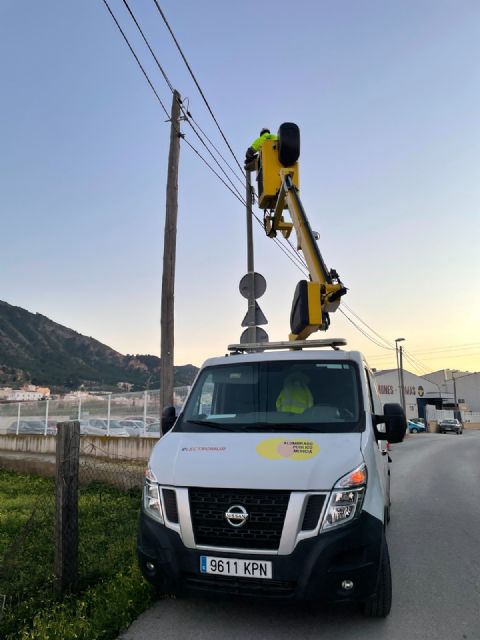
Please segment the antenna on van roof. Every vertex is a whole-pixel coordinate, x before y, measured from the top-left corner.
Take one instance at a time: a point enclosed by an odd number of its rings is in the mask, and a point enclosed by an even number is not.
[[[322,348],[329,347],[335,350],[339,350],[339,348],[347,344],[347,340],[343,338],[338,338],[334,339],[303,340],[295,341],[268,342],[244,344],[232,344],[228,345],[228,351],[235,353],[261,352],[269,350],[288,350],[293,351],[311,348]]]

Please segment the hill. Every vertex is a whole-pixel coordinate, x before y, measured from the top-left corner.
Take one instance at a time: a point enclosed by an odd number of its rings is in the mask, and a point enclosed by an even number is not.
[[[38,313],[32,313],[22,308],[0,301],[0,385],[19,387],[23,383],[28,383],[60,389],[77,389],[82,385],[86,388],[115,388],[118,382],[126,382],[134,385],[134,390],[159,387],[160,358],[150,355],[123,355],[93,338],[84,336],[71,329],[57,323]],[[192,365],[174,367],[174,380],[175,386],[189,385],[199,369]]]

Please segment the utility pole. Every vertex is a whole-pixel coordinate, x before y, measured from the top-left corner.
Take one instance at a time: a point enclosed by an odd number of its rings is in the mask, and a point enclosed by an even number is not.
[[[405,338],[395,338],[395,344],[397,363],[397,372],[399,385],[399,389],[400,403],[405,413],[406,406],[405,408],[404,378],[403,373],[403,352],[402,345],[399,346],[399,342],[405,341]]]
[[[171,125],[166,197],[166,209],[165,220],[161,307],[161,352],[160,375],[160,415],[165,407],[173,405],[173,376],[174,354],[174,292],[178,200],[178,171],[180,147],[180,95],[176,89],[173,93],[171,116]]]
[[[401,382],[401,402],[403,410],[406,414],[405,388],[404,382],[403,361],[403,346],[401,345],[400,344],[399,351],[400,376]]]
[[[255,309],[256,302],[255,295],[255,286],[254,279],[255,275],[254,268],[253,238],[252,227],[252,216],[253,218],[252,204],[251,171],[246,170],[246,203],[247,241],[247,270],[249,281],[248,310],[249,322],[247,328],[247,340],[250,344],[256,342],[256,332]]]
[[[254,196],[254,192],[251,185],[251,171],[246,169],[246,212],[247,234],[247,274],[243,276],[240,282],[239,287],[241,295],[247,299],[248,303],[248,308],[247,313],[242,323],[242,327],[246,327],[240,338],[240,343],[251,343],[268,342],[268,334],[258,325],[264,325],[269,323],[256,301],[264,294],[266,289],[266,282],[264,277],[260,274],[254,271],[254,258],[252,224],[253,213],[252,208]]]

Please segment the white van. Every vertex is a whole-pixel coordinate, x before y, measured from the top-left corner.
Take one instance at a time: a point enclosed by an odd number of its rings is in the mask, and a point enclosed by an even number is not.
[[[358,601],[368,616],[383,617],[390,612],[392,591],[389,558],[385,531],[390,509],[390,473],[385,441],[401,442],[406,430],[405,416],[400,405],[381,404],[373,378],[361,353],[335,349],[331,351],[307,350],[241,353],[207,360],[201,369],[180,415],[175,419],[172,407],[163,412],[164,435],[153,449],[146,476],[138,539],[138,554],[142,574],[162,592],[227,594],[286,599],[314,599],[330,601]]]

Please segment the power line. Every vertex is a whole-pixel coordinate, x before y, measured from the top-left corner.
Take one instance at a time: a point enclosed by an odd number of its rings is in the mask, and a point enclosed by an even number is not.
[[[215,145],[209,137],[203,130],[196,120],[190,113],[187,108],[187,114],[189,118],[193,121],[202,134],[208,141],[217,153],[240,183],[245,188],[245,183],[244,176],[242,179],[235,170],[229,163]]]
[[[170,33],[181,56],[189,72],[213,119],[227,146],[241,171],[243,175],[245,175],[244,171],[216,118],[201,88],[199,83],[192,70],[182,50],[168,21],[157,0],[153,0],[167,28]]]
[[[366,327],[375,335],[390,348],[394,349],[395,348],[392,342],[389,341],[382,336],[367,324],[355,311],[344,302],[342,302],[342,306],[343,306],[355,317]]]
[[[223,179],[215,170],[205,159],[195,147],[185,138],[183,138],[184,142],[195,152],[206,165],[217,177],[243,206],[246,206],[246,203]]]
[[[243,186],[244,183],[203,130],[194,119],[188,110],[181,104],[181,108],[184,118],[200,141],[224,175],[230,186],[225,181],[194,146],[177,130],[178,134],[184,141],[234,196],[245,207],[246,202],[223,168],[214,156],[192,122],[195,124],[225,163]],[[154,86],[107,1],[103,1],[149,85],[170,121],[170,115]],[[274,242],[287,257],[300,271],[304,277],[309,277],[308,273],[303,270],[308,268],[304,259],[293,245],[289,239],[285,239],[288,245],[284,245],[278,238],[274,238]],[[154,1],[180,52],[195,83],[226,143],[244,176],[245,175],[240,165],[216,119],[180,47],[170,26],[157,1]],[[165,70],[158,59],[127,1],[123,0],[125,6],[169,88],[174,93],[174,87]],[[254,214],[257,221],[263,229],[263,222]]]
[[[132,46],[120,25],[116,17],[110,7],[107,0],[103,0],[103,1],[116,25],[130,50],[149,85],[165,113],[170,121],[170,115],[143,66],[135,52]],[[217,177],[238,200],[245,206],[245,200],[242,199],[240,195],[233,190],[214,169],[206,160],[202,155],[185,137],[177,128],[178,135],[183,138],[184,141]]]
[[[141,35],[150,52],[153,57],[163,76],[172,93],[174,93],[174,88],[165,71],[156,56],[137,20],[130,7],[127,0],[123,0],[124,4]]]
[[[384,349],[389,349],[394,350],[394,347],[388,347],[380,343],[373,338],[360,327],[340,308],[338,309],[347,320],[361,333],[369,340],[375,344],[375,345],[380,347]]]
[[[149,77],[141,63],[133,48],[120,25],[110,7],[107,0],[102,0],[119,30],[136,61],[161,106],[167,116],[168,119],[170,119],[170,114],[159,96]]]
[[[210,150],[195,128],[191,121],[193,118],[185,108],[181,105],[182,112],[185,119],[227,179],[231,186],[228,185],[225,181],[194,146],[178,130],[178,134],[182,137],[184,141],[236,198],[245,206],[246,202]],[[110,7],[107,0],[103,0],[112,18],[123,37],[149,85],[157,98],[168,118],[170,119],[170,115],[143,66]],[[309,277],[303,270],[307,266],[299,253],[291,244],[287,239],[289,247],[283,245],[278,238],[274,238],[274,242],[287,257],[301,272],[305,277]],[[173,85],[164,69],[160,63],[127,1],[123,1],[130,15],[170,89],[173,93]],[[233,170],[209,138],[204,134],[207,139],[230,169]],[[263,227],[262,221],[254,213],[254,216],[259,224]],[[167,22],[166,23],[178,47],[179,46]],[[198,87],[205,101],[206,100],[199,86]],[[204,132],[195,121],[194,121],[202,132]],[[159,10],[162,13],[158,3],[156,3]]]
[[[173,95],[174,92],[174,87],[152,48],[145,34],[136,18],[127,1],[128,0],[122,0],[127,9],[140,34],[155,62]],[[183,114],[185,119],[201,143],[205,148],[226,178],[238,195],[240,197],[242,197],[240,193],[216,158],[215,157],[190,120],[188,115],[181,101],[179,101],[180,108]]]

